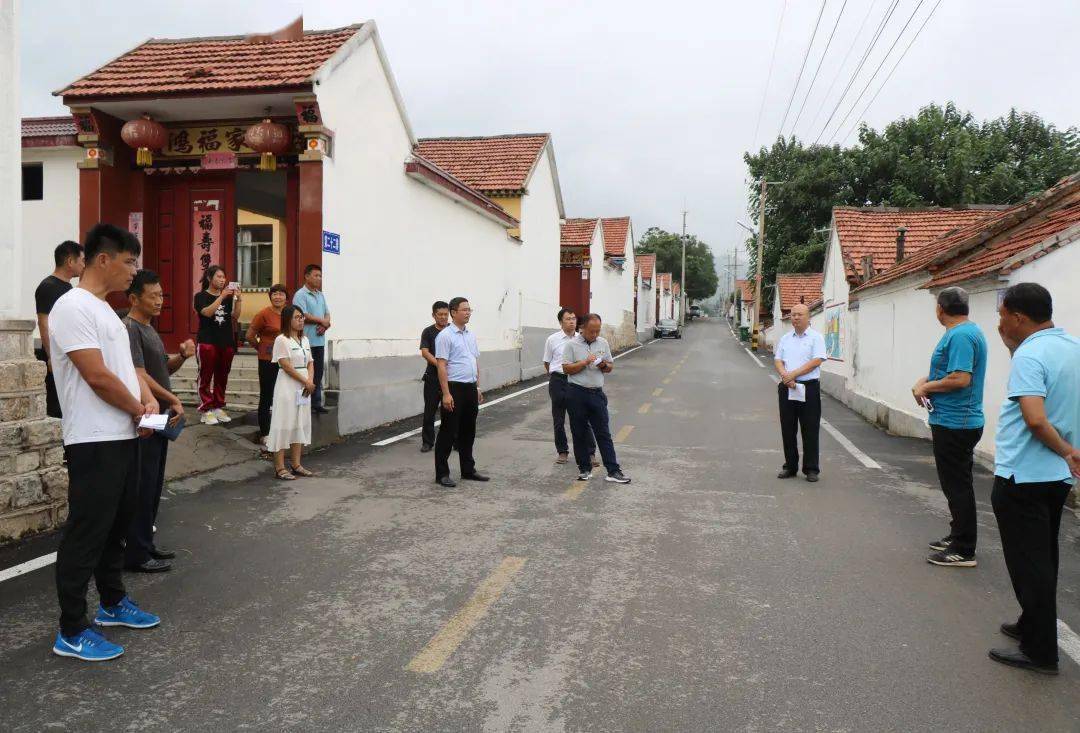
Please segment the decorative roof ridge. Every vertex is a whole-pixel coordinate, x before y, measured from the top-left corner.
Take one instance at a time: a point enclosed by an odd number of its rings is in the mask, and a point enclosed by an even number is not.
[[[833,211],[856,211],[862,213],[919,213],[942,212],[983,211],[1006,210],[1013,205],[979,204],[963,204],[951,207],[933,206],[905,207],[886,206],[882,205],[872,206],[840,205],[833,207]]]
[[[417,139],[417,142],[450,141],[474,141],[498,139],[535,138],[541,137],[550,138],[551,132],[538,132],[536,133],[507,133],[488,135],[464,136],[444,136],[422,137]]]
[[[251,34],[242,34],[240,35],[214,36],[199,36],[183,38],[160,38],[152,37],[144,41],[140,46],[148,43],[159,44],[230,41],[238,40],[242,41],[248,39]],[[359,30],[364,26],[363,22],[331,29],[303,29],[303,36],[328,35],[344,32],[350,30]],[[268,45],[276,43],[286,43],[293,42],[299,39],[283,39],[252,45]]]

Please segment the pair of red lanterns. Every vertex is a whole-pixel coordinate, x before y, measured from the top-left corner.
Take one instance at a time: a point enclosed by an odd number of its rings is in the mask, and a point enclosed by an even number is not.
[[[248,128],[245,133],[244,144],[249,148],[261,154],[259,168],[264,171],[276,171],[276,156],[285,152],[288,148],[290,140],[289,130],[285,125],[273,122],[268,116],[260,122]],[[129,146],[136,149],[136,164],[142,166],[152,165],[152,151],[164,149],[168,143],[168,132],[162,124],[152,119],[150,115],[144,113],[141,118],[129,121],[124,124],[120,134],[123,141]]]

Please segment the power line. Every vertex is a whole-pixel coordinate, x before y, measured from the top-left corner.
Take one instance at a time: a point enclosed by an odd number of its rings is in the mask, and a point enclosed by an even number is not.
[[[779,131],[782,136],[785,123],[791,108],[805,68],[808,57],[817,33],[824,10],[828,0],[822,0],[821,7],[800,68],[793,90],[783,117]]]
[[[855,123],[848,132],[839,142],[843,144],[859,126],[859,122],[864,119],[867,112],[886,85],[925,27],[940,5],[942,0],[937,1],[900,56],[873,96],[864,108],[858,117]]]
[[[757,145],[761,121],[767,98],[775,63],[776,54],[780,35],[786,10],[787,0],[783,0],[782,8],[773,47],[767,79],[755,127],[752,147],[756,149]]]
[[[831,137],[829,142],[830,144],[835,137],[843,127],[849,117],[863,97],[882,68],[912,21],[920,8],[924,4],[925,0],[919,0],[911,14],[883,57],[865,85],[845,115],[838,124]]]
[[[846,64],[857,44],[878,0],[871,0],[866,13],[843,59],[840,63],[829,87],[825,94],[811,123],[809,128],[814,129],[818,120],[835,86],[841,75]]]
[[[877,28],[867,48],[851,76],[824,125],[814,142],[816,144],[825,133],[847,94],[857,78],[867,59],[881,36],[884,29],[899,3],[899,0],[892,0]]]
[[[848,0],[844,0],[826,44],[825,48],[819,61],[801,106],[793,124],[792,133],[793,135],[813,88],[825,58],[831,45],[832,41],[847,4]]]

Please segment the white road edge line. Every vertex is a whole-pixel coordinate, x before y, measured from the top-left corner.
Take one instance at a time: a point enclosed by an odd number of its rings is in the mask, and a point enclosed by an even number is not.
[[[1080,664],[1080,637],[1063,620],[1058,619],[1057,623],[1058,637],[1058,647],[1063,651],[1078,664]]]
[[[519,396],[537,389],[547,386],[547,382],[543,382],[484,403],[479,406],[480,411],[484,409]],[[422,433],[422,428],[417,428],[373,443],[371,444],[376,447],[383,447],[416,435]],[[653,343],[657,340],[655,340],[634,347],[619,354],[614,357],[616,359],[623,357],[649,344]],[[441,421],[436,420],[434,425],[439,426]]]
[[[4,570],[0,571],[0,582],[8,580],[50,565],[56,561],[57,553],[53,552]]]
[[[762,364],[759,360],[747,347],[743,347],[744,350],[754,363],[761,368],[766,368],[764,364]]]
[[[821,425],[855,458],[866,467],[881,470],[881,465],[864,453],[836,428],[825,419],[821,419]]]

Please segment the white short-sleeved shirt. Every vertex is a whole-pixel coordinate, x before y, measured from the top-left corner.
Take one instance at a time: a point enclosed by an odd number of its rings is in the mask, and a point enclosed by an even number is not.
[[[549,364],[549,373],[563,373],[562,365],[564,361],[564,350],[567,343],[572,340],[578,337],[577,332],[568,336],[564,331],[559,330],[549,336],[545,343],[543,361]]]
[[[292,366],[297,369],[305,369],[308,363],[312,361],[311,348],[308,338],[304,336],[299,343],[293,338],[289,338],[282,334],[275,339],[272,352],[272,362],[279,364],[281,359],[289,358]]]
[[[83,378],[69,357],[70,352],[89,349],[99,350],[107,368],[120,379],[137,400],[141,395],[140,385],[132,359],[128,330],[108,303],[84,289],[76,287],[58,299],[49,316],[50,353],[57,393],[62,411],[63,440],[65,445],[132,439],[136,437],[136,427],[131,415],[109,404],[100,398]]]
[[[785,370],[789,372],[799,368],[812,359],[827,359],[827,352],[824,337],[813,329],[808,327],[801,336],[793,330],[782,337],[777,345],[774,358],[783,362]],[[816,368],[796,379],[801,382],[820,379],[820,368]]]

